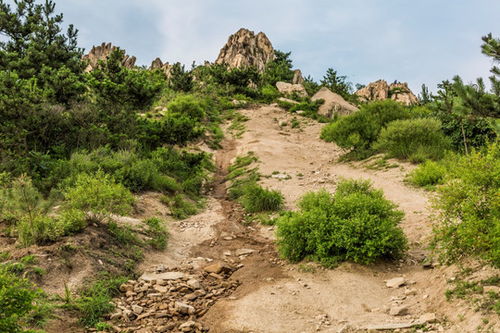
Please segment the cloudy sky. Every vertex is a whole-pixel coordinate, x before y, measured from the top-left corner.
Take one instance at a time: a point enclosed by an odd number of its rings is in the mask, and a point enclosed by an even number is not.
[[[321,78],[328,67],[333,67],[356,83],[366,83],[379,79],[408,81],[414,91],[419,91],[421,84],[425,83],[434,89],[437,83],[458,74],[469,82],[480,76],[486,77],[492,62],[480,53],[481,36],[490,32],[500,37],[500,0],[494,0],[242,0],[56,0],[57,10],[64,13],[66,23],[73,23],[80,31],[80,45],[88,50],[92,45],[109,41],[127,50],[129,54],[137,56],[139,64],[149,64],[157,55],[164,61],[174,62],[179,61],[189,65],[194,61],[201,63],[205,60],[213,61],[230,34],[242,27],[265,32],[278,50],[291,51],[295,67],[317,79]]]

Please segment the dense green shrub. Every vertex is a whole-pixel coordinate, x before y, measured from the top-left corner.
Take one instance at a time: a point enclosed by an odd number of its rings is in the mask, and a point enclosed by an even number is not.
[[[266,103],[270,103],[277,99],[280,95],[279,91],[273,86],[272,86],[268,84],[262,87],[260,92],[261,98],[262,101]]]
[[[274,190],[268,190],[257,184],[249,184],[243,188],[243,194],[240,199],[241,204],[248,213],[255,213],[267,211],[278,211],[282,208],[284,199],[282,194],[278,191]]]
[[[0,331],[7,333],[14,333],[29,332],[22,327],[26,326],[30,314],[37,310],[38,305],[37,300],[42,296],[41,291],[35,289],[33,285],[27,280],[8,272],[4,267],[0,267]]]
[[[438,196],[435,207],[440,210],[440,222],[435,231],[435,245],[445,259],[456,260],[466,255],[473,255],[486,259],[495,266],[500,267],[500,144],[496,142],[489,145],[485,151],[475,151],[468,155],[461,157],[450,172],[448,181],[443,185],[438,187]]]
[[[177,219],[184,219],[188,217],[197,213],[198,209],[196,205],[188,200],[181,194],[177,194],[171,197],[165,196],[162,197],[162,202],[169,206],[171,211],[171,215]]]
[[[100,171],[92,175],[86,173],[80,174],[76,177],[75,184],[64,192],[64,196],[67,201],[67,205],[72,208],[81,210],[89,214],[94,214],[104,216],[111,214],[119,214],[124,215],[130,213],[134,202],[134,198],[130,192],[121,184],[116,183],[111,176]]]
[[[403,159],[408,159],[414,162],[422,162],[427,159],[438,160],[443,158],[445,151],[451,148],[451,143],[441,130],[441,121],[431,118],[418,118],[414,119],[397,120],[389,123],[386,128],[383,128],[376,143],[374,144],[374,148],[387,153],[392,157]]]
[[[325,191],[308,193],[300,200],[298,212],[290,212],[278,218],[277,223],[278,248],[282,256],[292,261],[299,261],[307,257],[321,262],[326,265],[334,265],[343,261],[350,261],[367,264],[373,262],[379,258],[398,258],[406,248],[406,239],[398,224],[402,219],[403,213],[397,210],[394,204],[385,199],[381,191],[372,189],[370,184],[365,181],[344,180],[339,183],[337,190],[333,195]]]
[[[421,164],[415,169],[411,171],[408,175],[407,179],[411,184],[422,187],[432,188],[436,185],[443,183],[447,172],[446,167],[441,163],[433,161],[428,160]]]
[[[262,82],[264,85],[267,84],[274,86],[278,81],[289,82],[293,79],[294,73],[292,69],[292,61],[290,58],[291,52],[286,53],[275,49],[275,58],[271,61],[267,63],[263,73],[262,74]]]
[[[87,74],[88,85],[96,96],[99,103],[105,107],[111,104],[117,105],[121,105],[135,109],[139,109],[151,106],[160,93],[166,87],[166,78],[163,72],[159,71],[151,71],[144,69],[128,69],[121,64],[125,54],[124,50],[116,49],[111,54],[106,61],[101,61],[96,69]]]
[[[360,157],[365,157],[372,152],[372,145],[377,139],[382,129],[391,121],[410,118],[411,114],[402,104],[391,100],[384,100],[362,105],[359,111],[347,116],[340,117],[335,121],[325,126],[322,131],[321,136],[322,139],[329,142],[334,142],[342,148],[353,150]]]

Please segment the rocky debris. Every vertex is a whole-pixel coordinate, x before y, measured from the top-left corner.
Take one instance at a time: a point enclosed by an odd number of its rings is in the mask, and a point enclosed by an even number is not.
[[[307,97],[308,95],[303,85],[299,84],[294,84],[283,82],[278,82],[277,81],[276,86],[279,92],[285,95],[290,95],[295,94],[299,96],[300,97]]]
[[[209,331],[198,321],[219,298],[229,297],[240,283],[229,279],[235,269],[221,263],[215,263],[208,273],[207,267],[202,270],[190,269],[183,271],[179,267],[170,271],[158,273],[156,269],[142,276],[137,280],[131,280],[120,286],[120,290],[124,293],[120,297],[113,300],[117,310],[108,318],[116,331],[121,332],[177,332],[204,332]]]
[[[395,305],[391,307],[389,311],[389,314],[393,316],[402,316],[408,314],[408,307],[407,307],[403,305]]]
[[[265,65],[274,59],[275,55],[273,46],[267,36],[263,32],[259,32],[256,36],[254,32],[244,28],[242,28],[234,34],[230,36],[227,42],[220,52],[218,57],[215,62],[217,64],[227,64],[230,68],[255,67],[261,72],[264,71]]]
[[[300,103],[294,100],[283,97],[278,98],[279,101],[286,103],[294,104],[298,104]]]
[[[232,269],[231,267],[226,264],[222,262],[216,262],[212,264],[204,267],[204,271],[210,273],[218,274],[221,273],[227,273],[231,271]]]
[[[152,63],[150,67],[150,70],[156,70],[158,69],[163,71],[167,77],[168,78],[170,78],[173,65],[172,65],[167,62],[165,63],[164,64],[160,58],[156,58]]]
[[[391,288],[398,288],[406,284],[406,279],[403,277],[397,277],[386,281],[386,287]]]
[[[114,46],[110,43],[103,43],[98,46],[94,46],[88,54],[83,56],[83,60],[87,61],[88,64],[84,72],[89,72],[94,70],[97,66],[99,61],[104,61],[110,56],[112,52],[120,48]],[[132,68],[135,66],[136,58],[137,57],[125,55],[122,61],[122,65],[127,68]]]
[[[429,323],[433,323],[437,321],[437,318],[435,313],[425,313],[419,317],[418,322],[422,324]]]
[[[300,69],[296,69],[295,71],[294,69],[294,75],[292,80],[292,84],[301,84],[301,86],[304,82],[304,79],[302,75],[302,73]]]
[[[325,102],[319,107],[318,114],[322,115],[326,117],[332,118],[334,114],[346,115],[354,112],[359,109],[357,107],[344,100],[344,98],[325,87],[322,87],[311,99],[312,101],[316,101],[321,99]]]
[[[359,97],[360,101],[365,102],[381,100],[390,99],[400,102],[406,105],[413,105],[418,103],[418,99],[409,88],[407,83],[401,83],[397,81],[389,85],[385,80],[377,80],[358,90],[355,94]]]

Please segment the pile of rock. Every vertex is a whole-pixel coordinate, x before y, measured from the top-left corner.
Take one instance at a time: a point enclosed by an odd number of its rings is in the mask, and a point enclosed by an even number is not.
[[[110,56],[112,52],[120,48],[114,46],[110,43],[103,43],[98,46],[94,46],[88,54],[83,56],[83,60],[87,61],[87,66],[84,72],[89,72],[93,70],[97,67],[99,61],[105,61]],[[136,58],[137,57],[125,55],[122,60],[122,65],[127,68],[132,68],[135,66]]]
[[[418,99],[409,88],[407,83],[395,82],[389,85],[385,80],[377,80],[358,90],[355,94],[359,97],[360,101],[365,102],[383,100],[387,99],[391,99],[406,105],[413,105],[418,103]]]
[[[187,269],[182,270],[178,268],[168,270],[162,267],[158,268],[155,272],[146,273],[137,280],[131,280],[119,287],[124,294],[113,301],[117,309],[109,318],[115,331],[122,332],[156,333],[165,332],[207,332],[206,328],[197,320],[206,313],[209,309],[218,299],[230,296],[240,283],[234,280],[228,280],[235,269],[222,262],[217,262],[200,269]]]

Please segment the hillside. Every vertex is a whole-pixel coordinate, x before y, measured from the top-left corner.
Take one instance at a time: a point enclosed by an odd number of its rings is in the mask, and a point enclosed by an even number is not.
[[[500,112],[500,70],[494,66],[488,90],[482,79],[466,85],[459,76],[441,83],[435,96],[424,86],[418,98],[404,82],[379,80],[362,86],[329,67],[319,83],[293,66],[292,54],[275,49],[266,34],[242,28],[228,38],[215,61],[190,67],[156,57],[149,68],[136,66],[136,57],[110,43],[102,43],[84,54],[73,26],[62,33],[62,16],[55,13],[55,3],[23,0],[10,5],[0,0],[0,31],[5,37],[0,44],[0,332],[263,332],[494,332],[500,330],[500,144],[498,140]],[[500,62],[500,40],[490,34],[483,37],[482,52],[496,63]]]

